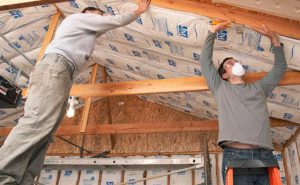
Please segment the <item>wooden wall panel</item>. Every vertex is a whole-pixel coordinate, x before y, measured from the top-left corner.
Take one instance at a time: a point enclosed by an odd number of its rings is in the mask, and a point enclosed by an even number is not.
[[[202,133],[194,132],[187,132],[185,133],[167,133],[145,134],[128,134],[116,135],[116,148],[110,152],[114,153],[122,154],[147,153],[188,153],[200,151]],[[126,97],[111,97],[111,103],[112,119],[113,123],[118,123],[122,124],[131,123],[148,123],[160,121],[165,122],[196,121],[200,121],[201,119],[173,109],[160,105],[142,100],[136,97],[124,96]],[[106,150],[111,150],[110,142],[110,138],[107,134],[100,136],[87,136],[86,139],[85,149],[92,151],[95,153],[99,153]],[[103,124],[105,119],[104,118],[104,101],[98,101],[92,105],[89,120],[89,124]],[[70,153],[79,154],[79,149],[64,142],[59,139],[55,139],[55,141],[50,147],[48,152],[49,154]],[[212,151],[216,151],[219,149],[216,144],[217,134],[216,132],[205,132],[205,134],[209,139],[209,149]],[[64,118],[63,125],[78,125],[80,121],[81,110],[76,110],[75,118]],[[63,137],[80,146],[82,136],[65,137]]]

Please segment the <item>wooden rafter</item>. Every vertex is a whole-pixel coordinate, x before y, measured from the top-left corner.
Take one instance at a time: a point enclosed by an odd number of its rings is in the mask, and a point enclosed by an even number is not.
[[[47,32],[43,41],[42,46],[37,58],[36,62],[38,63],[42,58],[42,57],[44,54],[46,47],[48,46],[51,41],[57,26],[59,21],[60,16],[61,18],[61,14],[62,13],[58,12],[52,16],[50,24]]]
[[[168,122],[146,123],[142,123],[120,124],[113,124],[91,125],[88,126],[85,133],[88,135],[92,135],[115,134],[135,134],[156,133],[179,132],[190,132],[213,131],[218,131],[218,124],[217,120],[209,120],[207,121],[200,121],[178,122]],[[80,124],[75,126],[60,126],[55,134],[56,135],[76,135],[80,134]],[[294,126],[299,124],[286,121],[275,119],[271,119],[271,127],[275,127]],[[12,128],[6,127],[0,129],[0,136],[7,136]]]

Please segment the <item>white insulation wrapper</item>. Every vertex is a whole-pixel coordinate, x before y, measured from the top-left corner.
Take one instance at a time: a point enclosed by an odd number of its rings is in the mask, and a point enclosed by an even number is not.
[[[40,174],[38,178],[38,182],[41,184],[48,185],[56,185],[57,183],[58,174],[58,170],[41,170]],[[46,156],[46,158],[61,158],[58,156]]]
[[[79,185],[98,185],[100,172],[99,170],[81,170]]]
[[[77,181],[79,176],[77,175],[79,175],[79,171],[77,170],[69,169],[65,169],[67,170],[61,170],[60,178],[59,181],[58,185],[72,184],[76,184]],[[75,159],[80,157],[73,156],[71,157],[65,157],[67,158],[71,158],[75,160],[77,160]]]
[[[210,157],[211,173],[212,184],[217,184],[217,169],[216,158],[216,154],[210,154],[209,157]],[[196,185],[205,184],[205,179],[204,168],[199,169],[195,170],[195,183]],[[203,155],[198,155],[200,156],[194,156],[197,157],[203,157]]]
[[[167,169],[160,167],[153,167],[153,169],[148,169],[147,172],[147,177],[151,177],[161,175],[167,173],[168,173],[168,169]],[[162,176],[164,177],[154,178],[156,179],[151,179],[147,181],[147,185],[166,185],[168,182],[168,177],[166,176]],[[149,156],[145,158],[151,159],[155,159],[168,158],[167,156]]]
[[[113,171],[102,171],[101,185],[114,185],[121,182],[121,171],[117,171],[111,170]]]

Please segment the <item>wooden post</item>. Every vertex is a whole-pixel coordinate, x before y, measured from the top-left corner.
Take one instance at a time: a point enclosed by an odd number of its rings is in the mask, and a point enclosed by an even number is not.
[[[106,112],[105,123],[112,124],[112,118],[110,106],[110,102],[109,97],[108,97],[104,99],[104,103],[106,108]],[[107,79],[108,75],[107,74],[106,69],[103,65],[102,68],[102,77],[103,83],[107,83]],[[114,135],[110,134],[111,150],[115,149],[115,147],[116,139]]]
[[[192,184],[192,185],[196,185],[196,180],[195,182],[196,178],[196,169],[192,169],[194,170],[191,170]],[[195,157],[194,154],[193,157]]]
[[[206,135],[204,134],[205,135],[201,137],[205,137],[202,140],[202,145],[204,160],[204,168],[205,180],[205,184],[208,185],[212,185],[211,173],[210,158],[208,148]]]
[[[90,107],[91,107],[91,103],[92,99],[90,98],[86,98],[85,101],[85,105],[83,111],[81,122],[80,132],[83,133],[87,132],[86,131],[87,124],[89,115]],[[96,82],[96,78],[98,69],[98,64],[95,64],[93,67],[90,80],[90,83],[93,84]]]
[[[112,119],[110,105],[110,101],[108,97],[104,99],[105,103],[107,119],[107,123],[110,124],[112,124]],[[102,71],[102,77],[103,83],[107,83],[107,75],[106,68],[102,66],[101,65]]]
[[[285,177],[287,185],[290,185],[290,178],[287,165],[285,153],[285,148],[283,148],[282,152],[281,150],[282,161],[283,159],[283,164],[285,171]]]
[[[219,185],[224,184],[220,182],[219,175],[221,175],[220,171],[219,170],[221,169],[218,168],[219,158],[220,153],[216,153],[215,155],[216,163],[216,174],[217,180],[216,178],[217,182],[217,185]]]

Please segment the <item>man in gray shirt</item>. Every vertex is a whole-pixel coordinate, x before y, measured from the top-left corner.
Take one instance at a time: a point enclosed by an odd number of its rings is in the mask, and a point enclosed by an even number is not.
[[[210,90],[215,96],[218,110],[219,132],[218,144],[223,148],[223,162],[222,166],[223,180],[225,185],[226,164],[228,160],[249,159],[254,159],[275,160],[272,153],[273,149],[267,105],[267,99],[282,77],[287,67],[286,60],[284,54],[283,47],[280,43],[277,36],[265,26],[263,25],[261,29],[256,30],[270,39],[274,53],[275,61],[272,70],[262,79],[254,83],[246,84],[243,77],[245,72],[241,64],[231,57],[224,59],[218,70],[214,66],[212,61],[214,40],[217,32],[224,29],[228,26],[229,22],[224,22],[219,24],[212,26],[205,41],[201,56],[200,62],[202,71],[205,77]],[[234,175],[234,184],[242,185],[269,184],[269,178],[267,172],[259,175]]]
[[[60,25],[53,40],[46,50],[43,58],[35,67],[32,72],[30,79],[28,95],[24,109],[24,115],[10,133],[0,150],[0,185],[10,185],[17,184],[28,185],[33,184],[35,178],[40,172],[49,143],[52,134],[54,133],[66,112],[67,101],[72,84],[74,74],[81,70],[83,65],[86,64],[94,48],[96,38],[108,31],[126,25],[137,19],[143,13],[148,9],[151,0],[141,0],[137,9],[134,11],[114,16],[102,16],[104,12],[99,9],[88,7],[81,13],[68,16]]]

